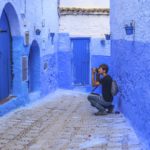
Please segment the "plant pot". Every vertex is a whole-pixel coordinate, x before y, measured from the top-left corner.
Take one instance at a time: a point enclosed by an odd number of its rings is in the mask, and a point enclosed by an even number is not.
[[[111,36],[110,34],[105,34],[105,36],[106,40],[110,40]]]
[[[41,31],[40,29],[36,29],[35,33],[37,34],[35,35],[40,35]]]
[[[134,32],[134,27],[132,26],[125,26],[125,30],[127,35],[132,35]]]

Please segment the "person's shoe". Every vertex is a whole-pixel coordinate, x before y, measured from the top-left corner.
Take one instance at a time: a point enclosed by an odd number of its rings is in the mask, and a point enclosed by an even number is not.
[[[107,115],[107,112],[105,111],[99,111],[95,113],[95,116]]]
[[[91,106],[95,107],[92,103]]]
[[[120,114],[120,112],[119,111],[115,111],[115,114]]]
[[[112,113],[114,108],[114,106],[112,105],[110,106],[109,107],[107,113]]]

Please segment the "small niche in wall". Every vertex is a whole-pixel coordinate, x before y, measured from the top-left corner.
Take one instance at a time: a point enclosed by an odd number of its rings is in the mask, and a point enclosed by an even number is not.
[[[46,71],[48,70],[48,62],[44,62],[43,66],[43,70]]]
[[[42,19],[42,26],[44,29],[45,25],[45,19]]]
[[[103,46],[104,48],[105,44],[105,39],[101,39],[100,42],[101,46]]]
[[[42,50],[45,51],[46,49],[46,41],[43,37],[42,42]]]
[[[24,46],[29,46],[30,42],[30,35],[29,31],[25,31],[24,35],[25,33],[24,38]]]
[[[54,41],[55,33],[50,33],[51,41],[52,46],[54,43]]]

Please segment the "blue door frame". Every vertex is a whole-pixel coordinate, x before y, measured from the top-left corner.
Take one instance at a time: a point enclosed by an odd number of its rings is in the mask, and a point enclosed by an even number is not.
[[[0,30],[1,28],[0,35],[0,100],[2,100],[9,96],[11,93],[12,85],[12,58],[11,41],[11,36],[9,22],[7,16],[5,12],[5,10],[4,9],[0,19]]]
[[[90,38],[71,38],[71,42],[73,54],[73,60],[72,64],[73,68],[73,74],[74,84],[77,85],[88,85],[89,83],[90,61]]]

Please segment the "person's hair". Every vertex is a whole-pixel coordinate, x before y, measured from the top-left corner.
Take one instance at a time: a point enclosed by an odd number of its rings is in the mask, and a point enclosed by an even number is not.
[[[108,73],[109,68],[108,65],[104,64],[102,64],[98,67],[101,68],[104,70],[106,71],[104,72]]]

